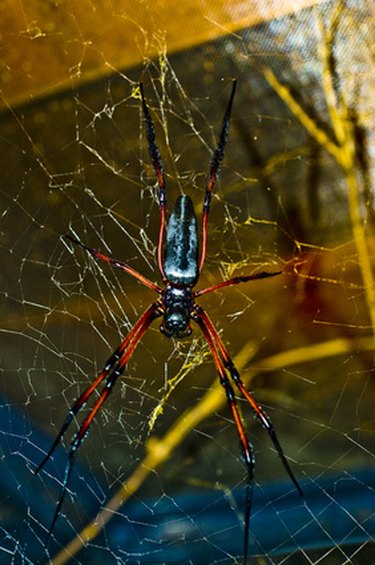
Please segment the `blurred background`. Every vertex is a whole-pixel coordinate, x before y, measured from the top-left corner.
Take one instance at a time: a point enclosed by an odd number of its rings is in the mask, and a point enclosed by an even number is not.
[[[105,362],[156,295],[128,275],[96,261],[61,238],[68,233],[139,270],[154,282],[161,283],[155,257],[159,223],[156,181],[149,158],[138,85],[142,80],[165,168],[169,209],[182,191],[191,195],[199,221],[209,166],[234,78],[238,80],[228,144],[209,219],[207,259],[197,289],[258,270],[283,271],[278,277],[224,289],[200,298],[250,389],[271,418],[285,454],[304,491],[304,502],[295,492],[271,442],[245,402],[238,401],[257,458],[249,551],[254,563],[374,563],[374,329],[375,325],[373,160],[374,134],[373,10],[371,2],[280,0],[213,2],[17,2],[9,0],[0,4],[1,63],[0,84],[0,333],[1,563],[242,563],[246,475],[234,424],[207,348],[197,327],[190,339],[179,342],[161,336],[156,322],[148,331],[79,450],[71,485],[50,543],[44,546],[63,481],[69,443],[92,404],[84,408],[52,459],[36,477],[33,473],[57,434],[70,406],[101,370]]]

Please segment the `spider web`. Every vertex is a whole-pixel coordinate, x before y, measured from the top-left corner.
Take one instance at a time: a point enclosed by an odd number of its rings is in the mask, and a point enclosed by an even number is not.
[[[304,502],[297,496],[267,436],[244,403],[238,400],[257,459],[250,543],[253,563],[374,563],[374,514],[373,397],[375,298],[372,278],[373,168],[374,83],[371,79],[370,6],[365,2],[327,3],[235,32],[178,53],[171,53],[160,20],[152,32],[134,19],[142,63],[131,68],[106,62],[100,34],[89,45],[105,60],[106,76],[87,81],[83,69],[89,47],[82,37],[81,50],[71,68],[71,87],[13,105],[4,88],[1,121],[1,429],[1,563],[236,563],[242,559],[245,473],[235,429],[207,347],[196,327],[192,338],[179,342],[163,338],[155,323],[143,338],[122,378],[94,422],[77,458],[69,491],[48,547],[44,546],[64,476],[67,452],[72,436],[90,407],[85,407],[57,452],[37,477],[32,474],[50,446],[73,402],[94,378],[141,313],[156,296],[124,273],[98,262],[62,239],[66,233],[128,264],[159,283],[155,257],[159,220],[156,182],[150,165],[138,88],[142,79],[166,170],[169,210],[181,191],[191,195],[200,218],[209,161],[214,148],[233,78],[239,78],[228,145],[209,220],[208,253],[199,288],[238,274],[283,268],[283,276],[219,291],[200,300],[217,327],[251,391],[270,416],[284,451],[305,492]],[[38,39],[39,22],[30,20],[17,39]],[[72,6],[63,13],[78,25]],[[55,41],[59,34],[50,32],[45,41]],[[16,74],[21,64],[4,70]],[[65,36],[66,50],[75,37]],[[121,13],[112,5],[111,18]],[[90,5],[87,19],[96,12]]]

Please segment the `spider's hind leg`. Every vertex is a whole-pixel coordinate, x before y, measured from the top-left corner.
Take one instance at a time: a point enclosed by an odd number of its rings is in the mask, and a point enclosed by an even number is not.
[[[154,302],[146,310],[138,320],[125,338],[109,359],[102,370],[93,382],[81,395],[70,410],[51,448],[37,468],[34,473],[38,473],[47,462],[60,442],[74,416],[84,407],[88,399],[105,379],[105,384],[98,397],[95,401],[90,411],[80,426],[71,443],[66,464],[63,482],[51,525],[49,529],[46,544],[47,545],[53,531],[65,498],[74,464],[75,454],[84,440],[95,417],[108,397],[118,379],[122,374],[136,347],[152,322],[162,314],[161,302]]]
[[[240,377],[239,373],[222,342],[219,335],[207,314],[201,307],[195,304],[192,316],[193,320],[199,325],[209,346],[219,375],[220,381],[225,391],[228,403],[231,409],[241,444],[248,475],[247,493],[246,497],[245,518],[244,563],[246,563],[248,552],[250,519],[251,515],[252,491],[255,460],[252,447],[247,438],[243,423],[240,416],[237,405],[233,388],[227,374],[228,372],[233,382],[242,395],[247,401],[268,433],[285,469],[287,472],[300,496],[303,497],[303,492],[289,465],[271,422],[271,421],[264,411],[256,402],[246,388]]]
[[[255,460],[252,446],[247,437],[237,404],[234,391],[227,374],[226,369],[220,355],[220,349],[206,322],[207,316],[201,308],[196,306],[195,311],[192,316],[193,320],[199,325],[208,344],[219,376],[220,382],[224,389],[228,404],[230,408],[235,422],[244,461],[247,471],[247,482],[245,512],[244,520],[245,524],[244,535],[244,556],[243,563],[246,564],[248,552],[249,540],[249,532],[251,513]]]
[[[237,388],[243,397],[249,404],[261,423],[263,427],[267,432],[281,460],[284,467],[300,496],[303,497],[303,492],[287,460],[270,419],[262,408],[255,400],[246,388],[240,377],[239,373],[221,340],[219,335],[207,314],[201,308],[197,307],[198,314],[206,327],[217,347],[224,365]]]

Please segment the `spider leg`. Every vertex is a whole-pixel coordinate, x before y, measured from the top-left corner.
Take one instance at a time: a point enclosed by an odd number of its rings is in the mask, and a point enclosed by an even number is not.
[[[230,118],[232,106],[236,88],[236,80],[234,80],[230,97],[224,117],[217,147],[214,152],[211,160],[208,179],[203,206],[202,225],[202,247],[199,265],[199,273],[202,270],[205,260],[207,241],[207,225],[210,208],[211,198],[212,192],[219,174],[221,164],[224,154],[224,149],[227,141],[230,122]]]
[[[282,273],[282,271],[272,272],[266,272],[262,271],[251,275],[235,277],[221,282],[217,284],[207,287],[196,292],[194,294],[195,297],[201,296],[208,293],[213,292],[221,288],[230,286],[250,281],[255,280],[266,278],[278,275]]]
[[[144,95],[143,86],[141,82],[140,84],[141,102],[146,123],[147,137],[150,155],[151,159],[157,179],[159,188],[159,199],[160,221],[157,256],[159,269],[163,279],[166,280],[163,263],[163,244],[165,232],[166,216],[166,193],[164,169],[159,149],[156,143],[155,132],[151,116]]]
[[[238,371],[228,353],[219,335],[210,319],[204,310],[200,307],[196,306],[197,316],[208,329],[219,351],[225,367],[229,371],[231,378],[242,395],[247,401],[256,414],[262,425],[269,435],[274,446],[281,460],[284,467],[300,496],[303,497],[303,492],[289,465],[277,436],[273,427],[270,419],[262,408],[247,390],[241,379]]]
[[[93,382],[79,397],[70,409],[61,428],[48,452],[34,472],[37,475],[50,458],[61,440],[65,432],[76,414],[85,406],[88,399],[101,383],[111,372],[120,359],[124,352],[131,342],[143,328],[145,324],[149,325],[156,316],[155,313],[157,303],[154,303],[147,309],[134,325],[128,334],[104,365],[102,370]]]
[[[55,510],[52,522],[49,529],[46,544],[47,545],[54,528],[62,507],[66,494],[71,475],[73,469],[75,453],[88,433],[89,428],[95,416],[110,393],[119,376],[122,374],[122,370],[120,370],[116,367],[113,372],[108,378],[107,382],[104,388],[89,414],[84,421],[76,435],[75,435],[68,453],[68,460],[65,469],[64,477],[59,498]]]
[[[104,379],[107,379],[105,386],[78,430],[74,437],[70,447],[60,495],[48,534],[47,543],[52,533],[65,498],[74,462],[75,453],[87,435],[92,422],[105,401],[109,395],[118,378],[123,372],[136,347],[150,325],[153,321],[163,313],[159,303],[155,302],[146,310],[133,327],[127,336],[109,359],[101,372],[94,381],[81,395],[70,410],[59,433],[56,438],[51,448],[34,473],[38,473],[52,455],[73,418],[86,403],[91,394],[93,393]]]
[[[67,234],[63,236],[63,237],[92,255],[95,259],[99,259],[109,264],[126,272],[138,280],[143,284],[149,288],[161,294],[161,288],[156,284],[151,281],[136,270],[131,267],[125,263],[122,262],[107,256],[103,254],[99,251],[94,248],[90,248],[77,239],[72,236]]]
[[[247,437],[241,417],[237,405],[234,391],[227,374],[213,335],[202,314],[203,310],[198,307],[196,314],[192,314],[193,320],[199,325],[206,340],[210,348],[215,365],[219,375],[220,382],[224,388],[228,403],[233,415],[241,445],[248,476],[247,481],[247,487],[245,511],[244,548],[244,556],[243,563],[245,564],[247,560],[249,540],[249,531],[251,512],[254,471],[255,461],[253,449]]]

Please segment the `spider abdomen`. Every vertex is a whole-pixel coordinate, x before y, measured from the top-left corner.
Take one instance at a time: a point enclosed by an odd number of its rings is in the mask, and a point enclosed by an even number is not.
[[[177,200],[173,211],[169,219],[166,236],[166,245],[164,263],[164,272],[167,280],[173,284],[180,285],[194,285],[198,278],[199,273],[198,262],[198,245],[197,222],[192,201],[188,195],[181,195]]]

